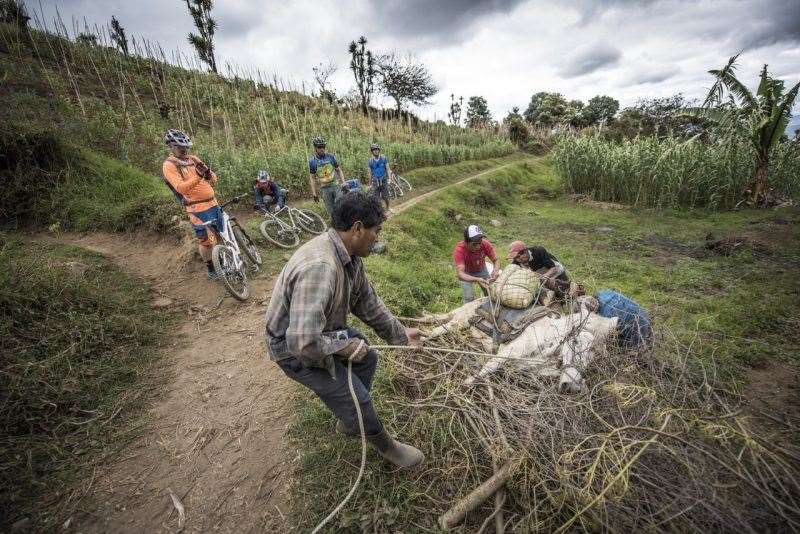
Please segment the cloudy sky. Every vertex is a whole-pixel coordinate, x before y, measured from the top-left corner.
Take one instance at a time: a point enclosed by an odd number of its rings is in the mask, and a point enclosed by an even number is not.
[[[430,119],[446,117],[450,94],[485,96],[495,117],[500,119],[514,106],[525,108],[532,94],[538,91],[559,91],[569,98],[587,99],[598,94],[609,94],[628,106],[641,97],[667,96],[680,91],[690,97],[703,97],[711,81],[706,70],[723,66],[731,55],[742,50],[739,75],[752,86],[763,63],[769,63],[772,74],[793,84],[800,80],[800,0],[572,0],[568,1],[508,0],[290,0],[276,3],[259,0],[215,0],[214,13],[219,25],[216,38],[218,63],[229,62],[275,75],[297,86],[312,81],[312,66],[333,61],[340,66],[334,78],[335,89],[342,94],[354,85],[348,68],[347,43],[363,34],[374,51],[414,52],[428,67],[442,90],[429,105],[416,111]],[[73,18],[90,24],[107,23],[113,13],[131,34],[160,42],[164,49],[190,51],[185,38],[193,26],[183,0],[96,1],[84,0],[40,1],[27,3],[51,25],[57,8],[69,27]]]

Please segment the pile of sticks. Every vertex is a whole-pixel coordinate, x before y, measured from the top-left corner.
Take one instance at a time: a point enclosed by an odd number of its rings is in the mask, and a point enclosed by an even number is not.
[[[416,426],[418,433],[433,437],[428,476],[431,505],[437,512],[439,528],[448,529],[461,525],[468,531],[517,531],[615,530],[776,531],[800,530],[800,452],[796,447],[797,428],[788,423],[758,430],[738,395],[723,388],[709,369],[689,369],[686,347],[663,342],[647,355],[611,351],[593,362],[588,372],[589,391],[576,395],[559,394],[557,380],[515,368],[513,364],[468,388],[462,382],[481,365],[480,357],[432,352],[387,352],[396,394],[388,404],[394,413],[394,426]],[[445,348],[481,351],[466,339],[450,333],[436,342]]]

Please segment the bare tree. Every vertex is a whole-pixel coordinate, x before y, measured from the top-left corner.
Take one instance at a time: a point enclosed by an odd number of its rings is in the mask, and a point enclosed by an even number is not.
[[[464,99],[462,95],[457,100],[454,95],[455,94],[451,94],[450,110],[447,115],[452,125],[458,126],[461,122],[461,118],[463,106],[463,101]]]
[[[351,56],[351,60],[350,67],[353,72],[361,102],[362,112],[368,116],[368,108],[374,89],[374,83],[376,72],[376,68],[375,59],[371,51],[366,48],[367,40],[365,36],[361,36],[358,40],[351,42],[348,49]]]
[[[329,79],[336,71],[338,67],[332,62],[330,62],[324,66],[322,63],[312,68],[315,79],[320,89],[320,95],[332,103],[336,100],[336,94],[335,92],[328,83]]]
[[[217,67],[214,52],[214,44],[213,40],[215,31],[217,24],[215,20],[211,18],[211,11],[213,7],[213,0],[185,0],[188,8],[199,34],[189,33],[188,38],[189,43],[194,47],[200,59],[207,64],[214,73],[217,73]]]
[[[378,67],[381,78],[381,87],[384,94],[390,97],[395,101],[396,109],[399,114],[403,105],[407,103],[419,106],[429,104],[428,99],[437,93],[439,89],[432,79],[426,67],[413,54],[401,58],[394,52],[387,55],[381,56]]]
[[[121,25],[116,17],[112,15],[110,26],[111,30],[111,39],[116,45],[126,56],[129,54],[128,43],[124,27]]]

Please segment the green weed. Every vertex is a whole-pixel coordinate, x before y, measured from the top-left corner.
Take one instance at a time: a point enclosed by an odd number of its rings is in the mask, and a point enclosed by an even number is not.
[[[172,323],[165,313],[150,309],[151,292],[139,280],[133,279],[100,256],[77,248],[27,243],[0,235],[0,414],[0,528],[5,529],[22,517],[29,517],[34,531],[55,530],[57,521],[78,506],[80,499],[68,499],[80,477],[86,475],[99,459],[115,453],[135,437],[141,426],[135,423],[145,405],[158,395],[158,386],[168,377],[159,364],[158,343]]]

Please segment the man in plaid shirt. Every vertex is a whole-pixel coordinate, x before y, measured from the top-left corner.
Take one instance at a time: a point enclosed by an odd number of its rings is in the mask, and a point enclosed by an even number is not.
[[[338,419],[337,430],[352,437],[358,434],[357,416],[348,385],[348,360],[352,362],[353,385],[360,404],[367,441],[385,458],[400,467],[412,467],[423,461],[424,454],[414,447],[396,441],[385,431],[376,413],[370,397],[370,389],[378,361],[378,353],[370,349],[361,333],[347,326],[347,316],[350,312],[374,329],[379,336],[391,344],[419,345],[419,329],[405,328],[392,314],[374,291],[365,274],[362,258],[368,256],[385,220],[385,213],[379,200],[362,192],[350,192],[336,200],[332,216],[333,228],[308,242],[296,251],[279,275],[266,312],[266,336],[270,359],[276,362],[287,376],[314,391]]]

